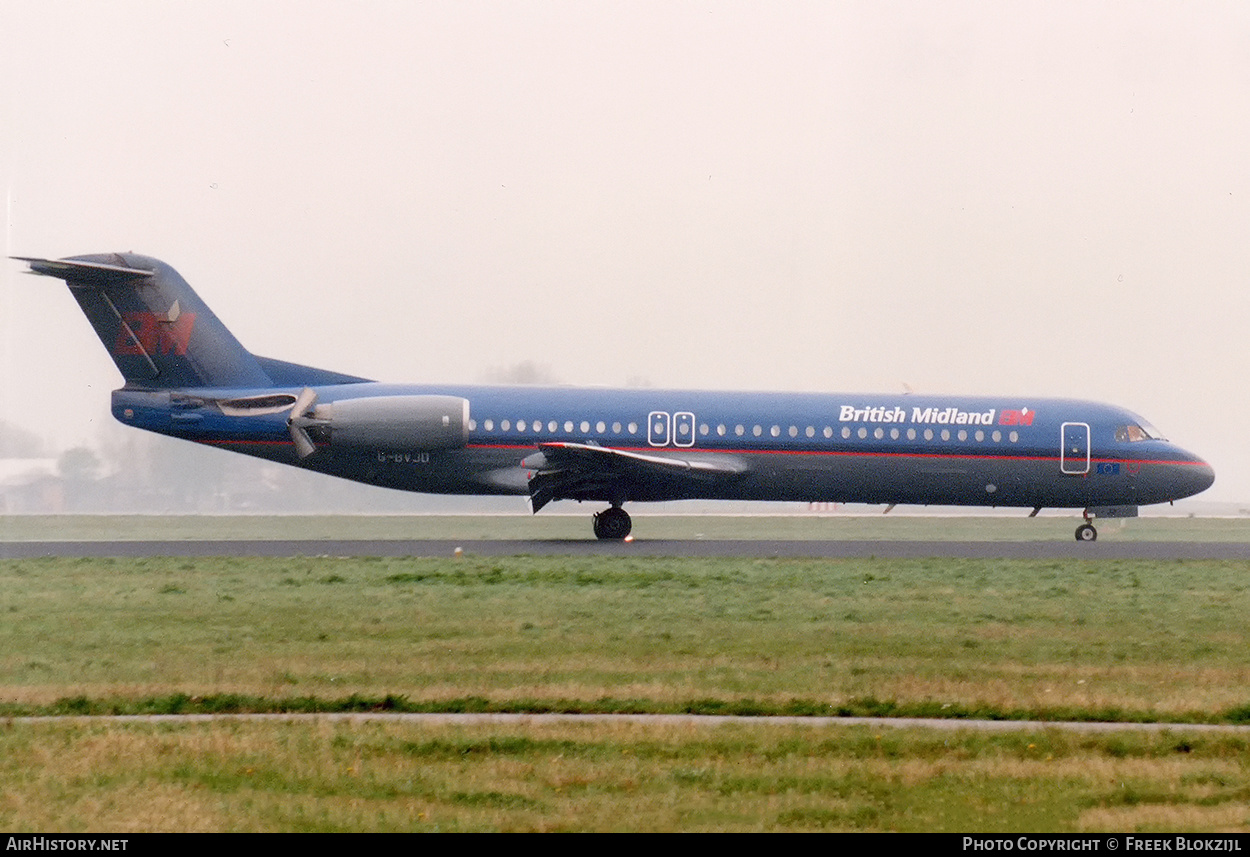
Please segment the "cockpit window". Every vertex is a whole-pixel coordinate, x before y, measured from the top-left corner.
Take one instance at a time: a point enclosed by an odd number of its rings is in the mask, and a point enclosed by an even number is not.
[[[1137,442],[1149,440],[1166,440],[1154,427],[1143,421],[1139,424],[1132,423],[1117,427],[1115,434],[1116,440],[1120,442]]]

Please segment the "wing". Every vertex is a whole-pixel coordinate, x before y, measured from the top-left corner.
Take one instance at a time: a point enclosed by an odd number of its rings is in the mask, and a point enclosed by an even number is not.
[[[554,442],[539,444],[540,452],[525,459],[522,464],[527,469],[534,471],[528,483],[533,511],[537,511],[553,500],[566,499],[615,501],[624,499],[645,500],[681,499],[700,495],[700,488],[711,482],[739,478],[748,471],[745,462],[735,456],[699,454],[650,454],[577,443]]]

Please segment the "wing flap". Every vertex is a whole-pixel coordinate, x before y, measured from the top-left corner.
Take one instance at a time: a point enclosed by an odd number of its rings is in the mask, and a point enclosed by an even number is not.
[[[673,499],[688,494],[691,483],[703,484],[707,482],[740,477],[748,470],[743,460],[732,456],[686,456],[650,454],[570,442],[553,442],[539,444],[540,452],[524,460],[523,466],[534,471],[528,484],[534,513],[556,499],[613,499],[635,493],[643,486],[647,495],[657,493],[655,482],[667,483]]]

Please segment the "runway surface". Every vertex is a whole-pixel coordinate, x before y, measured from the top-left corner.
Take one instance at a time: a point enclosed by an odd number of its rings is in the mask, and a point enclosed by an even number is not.
[[[568,540],[272,540],[166,541],[40,541],[0,543],[0,559],[47,557],[199,557],[208,556],[265,557],[324,556],[443,557],[456,555],[457,550],[469,556],[666,556],[671,557],[918,558],[929,557],[962,558],[1053,559],[1250,560],[1250,542],[1139,541],[1135,542],[1014,541],[746,540],[638,540],[623,542],[572,539]]]

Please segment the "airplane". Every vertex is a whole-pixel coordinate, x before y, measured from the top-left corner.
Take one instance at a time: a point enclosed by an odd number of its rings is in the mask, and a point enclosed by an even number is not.
[[[16,256],[34,273],[64,280],[126,381],[112,396],[112,414],[125,425],[376,486],[428,493],[527,496],[535,513],[557,499],[607,503],[592,519],[598,539],[627,540],[633,527],[624,503],[693,499],[829,502],[1000,507],[1081,509],[1084,522],[1076,530],[1077,541],[1095,541],[1094,518],[1135,517],[1139,506],[1173,501],[1202,492],[1215,481],[1206,461],[1169,442],[1139,415],[1109,404],[1056,398],[691,391],[648,389],[391,384],[251,354],[171,266],[156,259],[126,252],[49,259]]]

